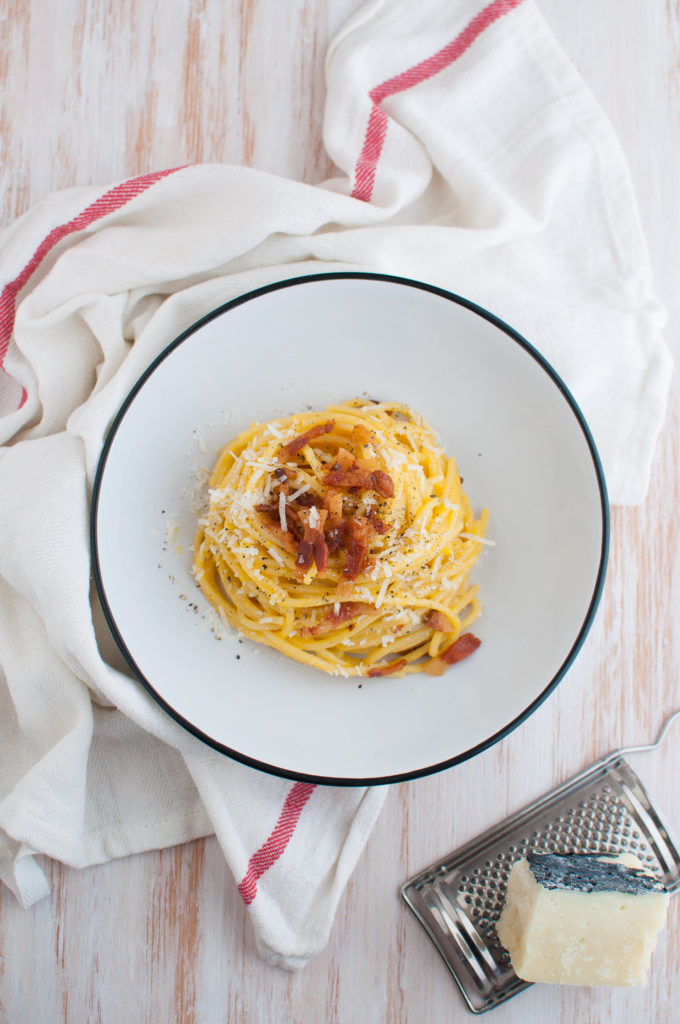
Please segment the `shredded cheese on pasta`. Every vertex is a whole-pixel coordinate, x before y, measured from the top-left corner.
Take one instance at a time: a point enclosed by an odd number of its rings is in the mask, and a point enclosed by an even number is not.
[[[298,661],[332,674],[347,676],[403,675],[424,670],[436,675],[473,651],[480,643],[467,629],[482,611],[476,586],[469,583],[469,574],[483,548],[488,512],[475,518],[454,459],[446,454],[423,418],[403,404],[352,399],[319,412],[307,412],[251,426],[222,449],[209,481],[209,507],[198,527],[194,545],[194,575],[208,600],[235,630]]]

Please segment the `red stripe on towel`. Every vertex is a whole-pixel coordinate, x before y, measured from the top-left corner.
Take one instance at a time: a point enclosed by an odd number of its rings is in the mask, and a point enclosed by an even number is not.
[[[352,197],[368,202],[371,198],[378,164],[387,131],[389,118],[379,105],[386,98],[408,89],[432,77],[453,63],[464,53],[483,31],[498,19],[518,6],[524,0],[494,0],[473,18],[458,36],[435,54],[374,88],[369,94],[372,105],[363,145],[355,170]]]
[[[55,245],[72,233],[83,230],[99,219],[118,210],[131,200],[135,198],[161,179],[181,169],[178,167],[147,174],[123,181],[109,190],[69,221],[55,227],[42,241],[29,261],[14,280],[6,284],[0,296],[0,370],[4,370],[4,362],[14,327],[17,295],[29,280]],[[27,396],[24,389],[20,405],[24,404]]]
[[[292,836],[302,811],[315,788],[315,784],[298,782],[294,784],[287,794],[281,813],[273,830],[265,842],[250,859],[246,873],[238,886],[238,890],[245,904],[249,904],[254,900],[257,893],[257,881],[281,856]]]

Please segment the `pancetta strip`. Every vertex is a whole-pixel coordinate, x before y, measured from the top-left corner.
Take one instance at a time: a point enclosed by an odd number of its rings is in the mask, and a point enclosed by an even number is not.
[[[451,665],[467,657],[471,654],[480,646],[481,642],[473,633],[465,633],[460,636],[450,647],[439,656],[447,665]]]
[[[348,621],[364,614],[377,614],[375,607],[370,604],[362,602],[343,602],[337,612],[333,609],[318,623],[314,626],[304,627],[300,630],[300,636],[315,636],[324,635]]]
[[[292,531],[284,531],[277,520],[272,519],[270,506],[265,505],[256,506],[256,510],[261,520],[270,532],[279,545],[291,554],[296,555],[297,553],[298,544]]]
[[[370,538],[370,521],[364,517],[355,517],[347,521],[346,527],[347,533],[345,544],[346,548],[346,557],[343,574],[344,580],[352,580],[356,579],[365,566],[369,550]]]
[[[332,469],[324,479],[324,483],[329,486],[338,487],[346,489],[372,490],[383,497],[392,497],[394,493],[394,484],[390,475],[380,470],[374,470],[362,469],[356,464],[349,469]]]
[[[399,659],[401,660],[391,662],[382,666],[377,666],[370,669],[367,673],[369,677],[379,677],[392,675],[400,671],[408,665],[407,659]]]
[[[451,665],[469,656],[480,646],[481,642],[473,633],[464,633],[456,641],[439,656],[428,661],[423,668],[426,673],[435,676],[440,676]]]
[[[331,433],[335,426],[335,421],[332,419],[325,423],[319,424],[311,428],[304,433],[294,438],[280,449],[278,453],[278,460],[285,463],[290,458],[295,455],[312,440],[327,433]]]
[[[357,424],[353,427],[352,434],[352,440],[354,443],[363,445],[371,442],[371,434],[369,429],[363,424]]]
[[[454,628],[449,618],[440,611],[433,610],[428,613],[425,620],[428,626],[437,632],[446,633],[450,633],[454,632]]]
[[[304,530],[303,536],[298,546],[295,564],[296,576],[301,580],[311,568],[315,563],[319,576],[324,575],[328,562],[328,550],[324,536],[324,526],[328,513],[326,509],[321,509],[313,506],[309,509],[301,509],[299,514]]]

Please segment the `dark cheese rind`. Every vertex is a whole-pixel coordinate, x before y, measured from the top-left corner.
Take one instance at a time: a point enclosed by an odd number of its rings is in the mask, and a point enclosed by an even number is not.
[[[554,890],[558,889],[579,892],[616,892],[632,894],[641,894],[647,892],[665,892],[665,887],[658,879],[636,868],[627,867],[622,864],[599,859],[603,854],[568,854],[562,855],[529,853],[527,859],[530,869],[537,883],[546,889]]]

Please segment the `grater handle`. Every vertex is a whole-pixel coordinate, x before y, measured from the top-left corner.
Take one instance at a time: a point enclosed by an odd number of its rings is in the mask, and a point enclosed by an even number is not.
[[[650,751],[658,748],[664,739],[671,726],[676,720],[680,719],[680,709],[676,709],[665,721],[655,741],[649,744],[633,746],[622,748],[614,752],[609,759],[611,759],[628,754],[641,753]],[[676,877],[674,881],[667,885],[668,892],[672,895],[677,895],[680,891],[680,877]]]
[[[614,757],[635,753],[647,752],[658,748],[665,737],[670,727],[674,721],[680,719],[680,709],[678,709],[667,718],[660,731],[655,741],[649,744],[625,747],[612,752],[607,760]]]

